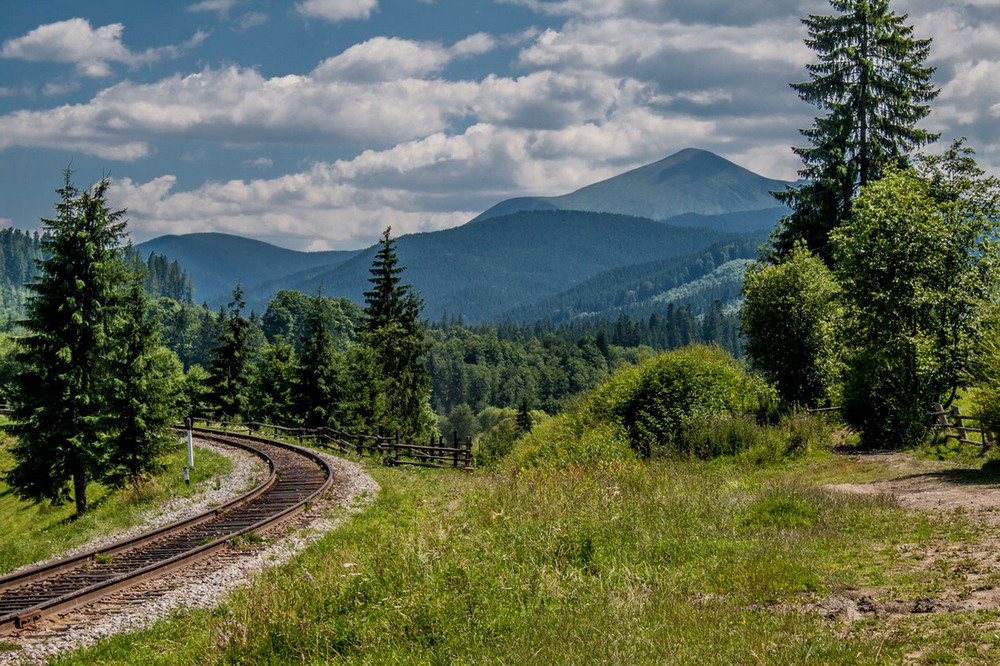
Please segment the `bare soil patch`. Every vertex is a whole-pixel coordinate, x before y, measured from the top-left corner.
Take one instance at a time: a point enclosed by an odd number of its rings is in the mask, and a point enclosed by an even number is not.
[[[853,590],[809,604],[804,608],[830,617],[852,621],[860,619],[885,619],[913,614],[975,610],[1000,610],[1000,483],[998,474],[948,462],[920,460],[911,455],[897,452],[857,454],[852,457],[877,470],[882,479],[863,483],[828,484],[822,487],[831,491],[862,495],[891,495],[903,509],[931,512],[947,519],[966,521],[979,528],[975,542],[950,541],[925,544],[904,544],[898,551],[897,568],[918,574],[924,570],[946,581],[942,592],[933,598],[905,599],[888,599],[885,590]]]

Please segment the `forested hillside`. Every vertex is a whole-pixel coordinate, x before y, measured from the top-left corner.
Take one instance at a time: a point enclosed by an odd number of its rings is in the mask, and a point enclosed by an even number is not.
[[[593,319],[615,319],[623,314],[635,318],[646,318],[655,313],[662,313],[669,304],[690,305],[696,314],[703,314],[715,300],[730,305],[739,299],[743,273],[743,262],[756,258],[759,245],[768,237],[764,232],[721,241],[697,252],[674,258],[626,265],[602,272],[561,293],[512,310],[506,315],[518,322],[528,323],[541,319],[550,319],[556,323],[580,318]]]
[[[354,255],[353,251],[301,252],[275,246],[264,242],[228,234],[214,233],[162,236],[139,244],[135,247],[145,257],[151,252],[179,262],[192,277],[194,288],[193,298],[199,302],[207,302],[214,307],[225,304],[238,281],[256,298],[253,286],[270,282],[299,272],[321,267],[327,270]],[[259,302],[262,297],[263,305],[281,288],[276,286],[273,290],[254,300]]]
[[[8,330],[24,317],[25,300],[28,293],[26,285],[36,279],[38,269],[37,263],[43,256],[41,245],[42,236],[35,232],[28,232],[13,228],[0,229],[0,331]],[[128,260],[131,267],[144,273],[144,287],[147,293],[154,296],[165,296],[180,302],[192,301],[193,281],[189,273],[176,261],[170,261],[165,256],[150,253],[144,260],[137,250],[131,250]]]
[[[426,314],[433,320],[448,314],[461,314],[469,323],[497,319],[513,308],[565,290],[604,271],[634,263],[666,259],[694,252],[731,236],[721,231],[670,226],[648,219],[613,214],[566,211],[528,211],[437,232],[399,237],[398,254],[407,268],[407,278],[423,296]],[[317,289],[357,300],[364,287],[372,256],[369,249],[326,274],[287,287],[314,294]]]

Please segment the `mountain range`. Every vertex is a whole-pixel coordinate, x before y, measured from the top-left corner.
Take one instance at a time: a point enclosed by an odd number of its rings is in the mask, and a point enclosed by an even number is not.
[[[425,315],[434,320],[446,314],[474,322],[512,318],[522,321],[643,314],[667,307],[667,300],[692,304],[697,310],[715,297],[726,302],[738,297],[743,263],[756,255],[756,248],[786,209],[778,206],[771,192],[782,190],[793,183],[764,178],[707,151],[687,149],[667,158],[561,196],[515,198],[498,203],[463,226],[440,231],[407,235],[396,239],[397,256],[406,270],[403,276],[425,299]],[[151,251],[177,261],[193,276],[197,299],[213,306],[227,302],[236,283],[242,283],[249,305],[260,311],[280,288],[362,300],[376,247],[357,251],[299,252],[224,233],[157,237],[136,246],[144,256]]]

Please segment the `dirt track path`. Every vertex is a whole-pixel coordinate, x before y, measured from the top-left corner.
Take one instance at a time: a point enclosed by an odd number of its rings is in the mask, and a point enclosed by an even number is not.
[[[959,509],[970,511],[984,510],[990,512],[1000,509],[1000,483],[990,483],[981,471],[958,467],[951,463],[920,460],[903,452],[864,454],[856,457],[867,463],[876,464],[884,468],[889,479],[864,483],[833,484],[824,486],[829,489],[847,493],[868,495],[889,494],[896,496],[901,507],[908,509],[938,511],[953,511]]]
[[[1000,609],[1000,485],[997,474],[959,466],[953,463],[921,460],[907,454],[894,452],[863,454],[852,457],[881,480],[858,483],[829,484],[822,487],[833,491],[863,495],[893,495],[901,508],[938,514],[942,517],[965,521],[980,528],[974,543],[960,541],[937,541],[930,544],[905,544],[898,551],[898,567],[918,574],[922,571],[939,576],[943,573],[947,584],[940,594],[931,599],[887,600],[883,590],[855,590],[815,603],[811,610],[848,620],[877,618],[881,619],[913,613]]]

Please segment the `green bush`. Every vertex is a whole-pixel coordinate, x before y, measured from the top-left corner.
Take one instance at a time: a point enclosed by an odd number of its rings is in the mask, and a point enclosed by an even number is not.
[[[587,409],[593,422],[609,423],[621,428],[626,439],[635,451],[646,457],[655,451],[693,454],[707,457],[733,453],[747,446],[746,437],[757,437],[755,421],[768,420],[777,412],[778,398],[775,389],[737,365],[728,353],[715,346],[696,345],[659,355],[638,366],[617,372],[589,398]]]
[[[632,462],[638,460],[622,430],[614,425],[590,422],[584,412],[574,410],[544,420],[517,442],[512,453],[505,460],[506,466],[514,468],[537,468],[541,467],[564,468],[576,466],[600,466],[613,462]]]

